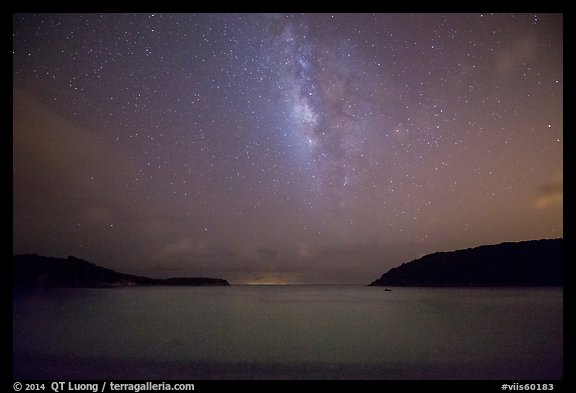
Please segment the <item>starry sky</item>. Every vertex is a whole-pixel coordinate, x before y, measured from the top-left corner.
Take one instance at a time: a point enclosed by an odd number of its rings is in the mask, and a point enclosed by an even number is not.
[[[137,14],[13,14],[13,254],[30,253],[62,257],[72,255],[121,272],[157,277],[204,276],[224,278],[235,284],[367,284],[391,268],[429,253],[503,242],[563,237],[563,16],[552,14]]]

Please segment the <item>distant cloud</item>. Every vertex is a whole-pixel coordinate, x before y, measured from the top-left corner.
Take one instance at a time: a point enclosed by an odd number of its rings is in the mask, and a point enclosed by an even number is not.
[[[276,259],[278,256],[278,252],[272,249],[268,248],[259,248],[258,251],[260,257],[265,259],[272,260]]]
[[[538,42],[536,37],[523,34],[524,35],[518,37],[514,40],[512,40],[510,44],[496,53],[495,59],[497,72],[501,75],[507,76],[523,63],[530,61],[537,54],[538,48]]]
[[[117,228],[120,220],[124,220],[129,202],[124,191],[124,186],[136,172],[131,164],[115,146],[102,139],[89,129],[51,111],[49,106],[33,95],[21,89],[13,88],[13,223],[13,252],[38,252],[58,254],[58,250],[65,250],[66,254],[85,252],[84,245],[91,244],[96,248],[105,249],[101,244],[110,244],[110,238],[115,238],[113,229]]]
[[[239,281],[244,284],[255,285],[281,285],[300,284],[300,278],[298,274],[293,272],[249,272],[241,275]]]
[[[111,208],[99,206],[93,206],[85,208],[85,213],[86,221],[92,224],[100,224],[110,222],[113,216]]]
[[[537,209],[545,209],[554,206],[563,204],[563,181],[562,177],[557,175],[550,183],[543,184],[540,188],[540,194],[535,200],[533,206]]]
[[[171,259],[175,257],[191,256],[195,254],[196,248],[192,243],[191,239],[187,238],[182,238],[182,239],[169,243],[162,247],[160,251],[157,256],[159,260]]]

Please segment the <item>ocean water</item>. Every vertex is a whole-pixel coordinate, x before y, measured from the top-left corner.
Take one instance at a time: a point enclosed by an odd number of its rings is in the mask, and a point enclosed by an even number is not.
[[[394,288],[388,292],[380,287],[346,286],[231,286],[227,287],[147,287],[100,289],[57,289],[41,290],[15,296],[13,303],[13,354],[14,378],[74,379],[449,379],[562,379],[563,353],[563,313],[562,288]]]

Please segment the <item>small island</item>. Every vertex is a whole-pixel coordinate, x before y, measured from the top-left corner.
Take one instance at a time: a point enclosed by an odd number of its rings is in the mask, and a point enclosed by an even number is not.
[[[12,257],[13,284],[14,289],[43,287],[54,288],[96,288],[138,286],[225,286],[230,285],[226,280],[217,278],[193,277],[185,277],[161,279],[157,279],[120,273],[71,256],[64,258],[46,257],[33,254],[17,255]]]
[[[427,287],[484,286],[562,286],[563,258],[563,238],[514,242],[510,242],[493,245],[488,245],[449,252],[437,252],[403,264],[390,270],[368,285],[373,286],[423,286]]]

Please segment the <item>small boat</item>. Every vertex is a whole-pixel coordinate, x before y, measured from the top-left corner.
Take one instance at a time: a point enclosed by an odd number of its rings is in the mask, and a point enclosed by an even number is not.
[[[386,288],[385,291],[391,291],[391,289],[390,288]]]

